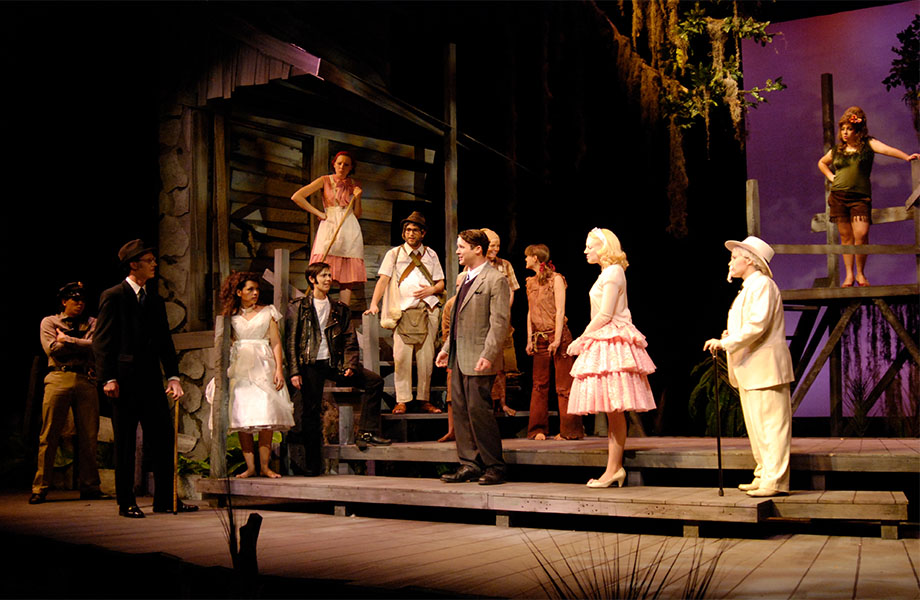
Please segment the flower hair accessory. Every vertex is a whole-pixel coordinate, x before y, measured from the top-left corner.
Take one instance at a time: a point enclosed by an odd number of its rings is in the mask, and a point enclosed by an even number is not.
[[[863,119],[856,114],[851,114],[848,119],[849,123],[857,124],[862,123]]]

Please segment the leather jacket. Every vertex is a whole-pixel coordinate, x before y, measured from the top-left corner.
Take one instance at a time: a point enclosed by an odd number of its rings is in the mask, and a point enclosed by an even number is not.
[[[359,348],[356,335],[350,319],[350,309],[344,304],[330,298],[330,312],[325,331],[321,332],[315,309],[312,300],[312,295],[290,301],[286,318],[286,334],[285,351],[290,377],[301,375],[301,366],[316,363],[320,342],[320,335],[325,335],[330,353],[330,367],[341,372],[347,369],[357,369],[359,365]]]

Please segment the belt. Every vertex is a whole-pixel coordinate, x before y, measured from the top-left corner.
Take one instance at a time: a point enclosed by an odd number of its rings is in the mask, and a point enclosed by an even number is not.
[[[50,367],[50,371],[70,372],[79,374],[87,376],[94,376],[94,369],[90,367],[82,366],[60,365]]]

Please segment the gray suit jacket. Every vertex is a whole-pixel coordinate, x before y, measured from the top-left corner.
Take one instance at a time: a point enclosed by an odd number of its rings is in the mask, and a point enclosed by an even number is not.
[[[456,344],[452,349],[450,336],[445,342],[442,350],[449,353],[449,368],[458,368],[466,376],[487,375],[494,375],[502,369],[503,345],[510,328],[509,286],[506,278],[488,263],[482,271],[473,282],[456,314],[451,321],[451,333],[456,332]],[[484,371],[474,371],[479,358],[485,358],[492,363],[491,369]]]

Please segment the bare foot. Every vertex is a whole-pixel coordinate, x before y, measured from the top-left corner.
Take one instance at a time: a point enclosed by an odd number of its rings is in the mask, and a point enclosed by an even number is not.
[[[557,441],[563,441],[567,439],[568,438],[563,437],[561,433],[554,435],[553,439]]]
[[[863,276],[858,275],[856,278],[856,283],[857,287],[868,287],[870,284],[868,280]]]
[[[852,287],[854,282],[853,276],[849,276],[845,278],[845,280],[841,283],[841,287]]]
[[[534,437],[533,439],[537,440],[542,441],[546,439],[546,436],[542,433],[537,433]]]
[[[516,411],[508,406],[506,404],[502,403],[501,408],[504,413],[509,416],[514,416],[516,415]]]
[[[281,478],[280,474],[271,470],[272,469],[264,468],[262,470],[262,476],[269,478]]]
[[[247,470],[235,476],[235,478],[239,478],[241,479],[248,478],[255,475],[256,474],[255,470]]]
[[[448,442],[453,441],[456,439],[453,430],[450,430],[443,436],[436,441],[443,443],[444,442]]]

